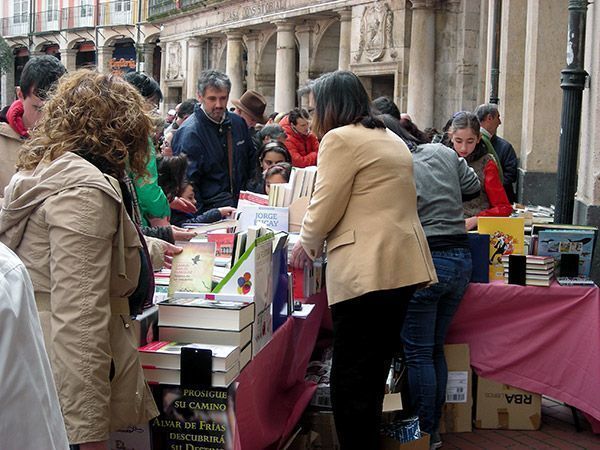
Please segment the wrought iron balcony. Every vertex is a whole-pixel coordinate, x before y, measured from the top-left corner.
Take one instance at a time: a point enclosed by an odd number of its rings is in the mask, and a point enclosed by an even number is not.
[[[121,25],[134,24],[138,22],[138,0],[116,0],[99,4],[99,25],[104,26]]]
[[[96,6],[91,4],[87,5],[84,4],[76,7],[62,8],[61,29],[71,29],[87,27],[96,27]]]
[[[61,15],[60,10],[46,10],[34,13],[34,32],[37,33],[53,31],[60,31]]]
[[[0,24],[0,33],[3,37],[24,36],[29,35],[29,13],[20,13],[22,14],[15,15],[11,17],[2,18]]]

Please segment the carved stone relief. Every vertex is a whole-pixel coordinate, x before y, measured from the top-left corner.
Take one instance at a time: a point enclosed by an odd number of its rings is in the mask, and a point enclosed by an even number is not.
[[[355,62],[359,62],[364,54],[371,63],[382,59],[387,48],[393,47],[393,37],[392,33],[393,27],[393,14],[386,2],[377,1],[365,8],[361,19],[360,30],[360,38],[358,52],[355,57]]]
[[[178,79],[182,77],[181,69],[182,55],[182,51],[180,42],[174,42],[169,44],[168,49],[168,62],[166,78],[170,80]]]

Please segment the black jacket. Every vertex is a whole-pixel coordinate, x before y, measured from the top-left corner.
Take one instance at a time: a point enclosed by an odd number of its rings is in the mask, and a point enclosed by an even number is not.
[[[226,112],[223,122],[218,124],[209,119],[200,105],[196,105],[194,114],[187,119],[174,135],[172,146],[174,154],[185,153],[189,159],[189,163],[187,175],[195,190],[195,196],[199,212],[204,212],[211,209],[226,206],[236,206],[240,190],[244,189],[253,171],[253,164],[254,148],[249,135],[246,123],[239,115]],[[233,162],[233,186],[230,186],[227,139],[227,135],[230,130],[232,134]]]

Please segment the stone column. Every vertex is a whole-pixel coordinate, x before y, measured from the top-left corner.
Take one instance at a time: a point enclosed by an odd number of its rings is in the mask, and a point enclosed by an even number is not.
[[[499,96],[500,100],[499,107],[502,123],[497,133],[512,143],[518,156],[521,148],[521,141],[523,113],[523,92],[525,61],[525,46],[526,28],[527,0],[503,0],[502,7],[502,16],[500,53]]]
[[[9,105],[15,100],[15,82],[14,63],[12,67],[7,70],[0,78],[0,90],[1,94],[0,105],[4,106]]]
[[[294,30],[295,26],[293,22],[285,21],[279,21],[274,23],[277,27],[277,43],[276,58],[275,81],[275,99],[274,103],[275,111],[280,112],[289,111],[295,107],[295,89],[296,73],[295,52],[296,48]]]
[[[246,87],[248,90],[252,89],[257,91],[257,83],[256,79],[257,71],[257,59],[259,48],[258,34],[255,33],[245,34],[246,40],[247,55],[246,74]]]
[[[242,59],[243,55],[243,50],[242,33],[239,31],[228,31],[226,34],[227,38],[226,61],[226,72],[230,79],[232,84],[230,95],[230,99],[239,99],[244,92],[243,79],[243,63]]]
[[[298,78],[299,86],[303,86],[308,82],[310,74],[310,62],[312,54],[313,42],[313,23],[305,23],[307,24],[300,25],[296,27],[296,31],[298,39],[299,49],[299,57]],[[308,105],[308,96],[305,96],[300,99],[300,106],[307,107]]]
[[[560,121],[562,101],[562,92],[560,86],[560,72],[565,66],[568,10],[563,0],[528,0],[527,8],[526,40],[524,58],[525,62],[523,97],[523,114],[518,198],[525,202],[536,204],[549,205],[555,202],[556,177],[560,130]]]
[[[75,49],[60,49],[61,57],[61,61],[65,67],[67,71],[72,71],[76,70],[76,56],[79,50]]]
[[[167,69],[166,71],[167,63],[167,56],[168,58],[167,49],[167,42],[160,42],[157,44],[161,50],[161,72],[160,87],[164,97],[168,96],[168,86],[166,82],[167,78]],[[165,106],[165,102],[163,99],[163,109]]]
[[[338,11],[340,18],[340,30],[339,49],[338,70],[348,70],[350,67],[351,47],[352,9],[343,9]]]
[[[96,49],[97,61],[97,70],[101,73],[106,73],[110,72],[109,62],[113,57],[114,47],[107,46],[105,47],[99,47]]]
[[[202,44],[199,38],[191,38],[188,42],[188,60],[186,78],[186,98],[195,98],[197,95],[197,84],[202,65]]]
[[[143,72],[150,76],[153,76],[153,71],[154,67],[153,65],[154,49],[156,48],[156,44],[138,44],[137,54],[138,52],[138,59],[141,55],[141,60],[137,62],[138,70]]]
[[[409,63],[407,110],[414,123],[422,129],[433,126],[434,102],[435,46],[435,13],[430,0],[413,0]]]

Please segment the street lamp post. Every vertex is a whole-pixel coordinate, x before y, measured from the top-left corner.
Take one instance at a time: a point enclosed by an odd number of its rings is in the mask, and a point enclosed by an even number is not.
[[[561,71],[561,88],[563,92],[557,181],[556,204],[554,223],[562,223],[571,224],[573,220],[574,198],[576,190],[577,176],[577,164],[581,117],[582,98],[586,80],[588,75],[584,68],[585,35],[586,29],[587,0],[569,0],[568,7],[569,15],[568,22],[567,67]]]

